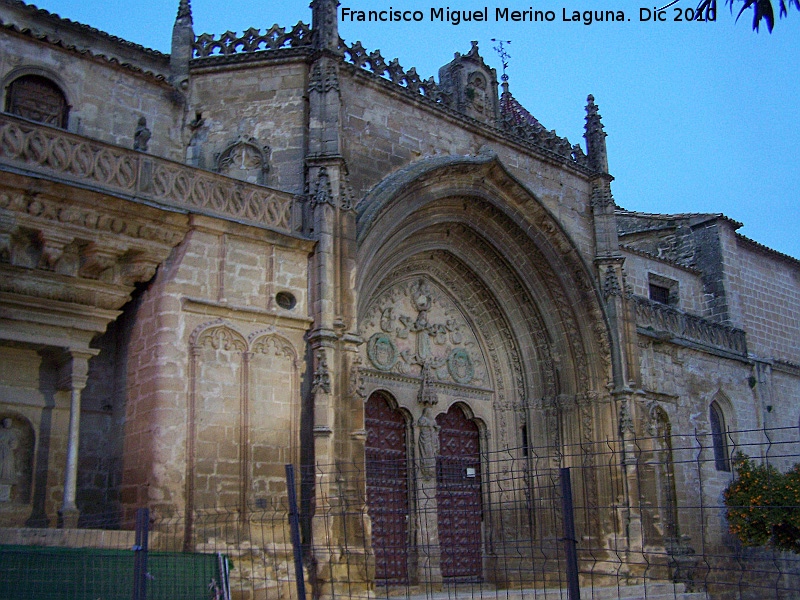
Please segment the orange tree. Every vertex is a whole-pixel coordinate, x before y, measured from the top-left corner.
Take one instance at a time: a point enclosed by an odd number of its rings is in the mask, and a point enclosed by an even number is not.
[[[794,465],[792,469],[786,473],[781,473],[773,466],[766,464],[755,464],[745,455],[739,452],[734,458],[733,463],[737,476],[724,492],[724,496],[730,532],[734,535],[746,546],[756,546],[769,544],[779,550],[788,551],[800,554],[800,463]]]

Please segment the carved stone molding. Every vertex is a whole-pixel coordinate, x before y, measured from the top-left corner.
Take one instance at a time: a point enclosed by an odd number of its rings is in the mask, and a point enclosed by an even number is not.
[[[360,332],[368,341],[366,345],[367,358],[373,367],[381,371],[416,375],[421,378],[426,374],[430,381],[440,381],[484,387],[486,383],[486,361],[474,333],[450,298],[427,279],[421,277],[410,280],[401,281],[383,292],[371,303],[361,323]]]
[[[330,91],[339,91],[339,83],[337,67],[335,63],[330,61],[319,61],[314,64],[311,71],[308,88],[309,92],[326,93]]]
[[[746,333],[742,330],[727,325],[716,323],[698,316],[689,314],[664,304],[658,303],[639,296],[632,296],[635,308],[636,324],[640,333],[662,339],[669,339],[709,349],[717,349],[743,358],[747,357]]]
[[[608,266],[605,271],[603,282],[603,290],[604,298],[607,299],[613,296],[620,296],[622,292],[618,277],[615,268],[612,266]]]
[[[318,349],[316,355],[316,359],[317,365],[315,370],[311,389],[311,393],[315,395],[319,393],[330,394],[331,392],[331,376],[327,361],[326,353],[324,349]]]
[[[311,198],[311,204],[312,208],[322,205],[327,204],[335,207],[335,197],[332,190],[330,179],[327,169],[325,166],[319,168],[315,190]]]
[[[0,168],[5,166],[89,188],[120,198],[159,204],[186,211],[245,221],[285,232],[293,232],[293,206],[295,199],[292,194],[244,182],[231,183],[230,178],[115,146],[92,140],[57,129],[32,123],[4,114],[0,118]]]

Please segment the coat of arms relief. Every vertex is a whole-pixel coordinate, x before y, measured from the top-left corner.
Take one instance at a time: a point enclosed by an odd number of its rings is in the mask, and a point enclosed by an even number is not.
[[[452,383],[484,388],[488,384],[485,361],[476,337],[461,312],[444,292],[423,277],[395,284],[372,302],[362,323],[362,335],[367,340],[366,349],[369,365],[380,371],[421,377],[427,382]]]

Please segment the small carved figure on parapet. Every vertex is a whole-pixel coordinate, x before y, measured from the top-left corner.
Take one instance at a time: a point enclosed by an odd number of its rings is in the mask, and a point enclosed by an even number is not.
[[[145,117],[140,117],[134,135],[134,144],[133,149],[139,151],[146,152],[148,148],[148,143],[151,136],[151,132],[147,127],[147,122]]]

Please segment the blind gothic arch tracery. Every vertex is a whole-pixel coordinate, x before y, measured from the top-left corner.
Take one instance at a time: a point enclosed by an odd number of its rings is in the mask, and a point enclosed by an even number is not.
[[[300,365],[297,349],[271,327],[245,335],[233,325],[222,320],[216,320],[197,327],[189,338],[189,391],[187,401],[187,425],[185,479],[187,516],[196,507],[225,504],[236,505],[244,512],[253,501],[267,500],[275,489],[284,485],[272,481],[264,462],[275,442],[272,427],[282,431],[285,438],[286,460],[295,464],[299,462],[299,423]],[[198,474],[198,462],[203,460],[218,464],[229,463],[225,469],[212,476]],[[222,450],[216,455],[214,448],[225,440],[235,442],[236,456]],[[271,472],[281,471],[272,467]]]

